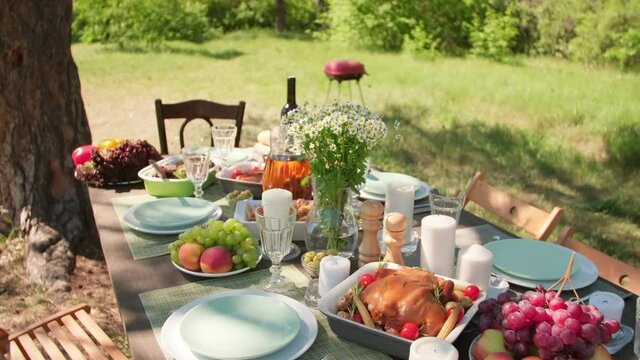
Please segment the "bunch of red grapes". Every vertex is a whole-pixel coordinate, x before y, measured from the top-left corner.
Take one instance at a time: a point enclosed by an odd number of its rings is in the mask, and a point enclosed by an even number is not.
[[[598,344],[607,344],[611,339],[612,335],[620,329],[620,325],[618,321],[611,319],[604,319],[602,312],[592,305],[583,305],[557,297],[556,291],[546,291],[540,286],[534,291],[527,291],[518,299],[513,300],[505,293],[500,294],[496,299],[488,299],[481,302],[478,310],[480,314],[479,325],[480,332],[490,328],[502,330],[506,348],[519,357],[527,356],[530,346],[534,345],[538,350],[541,359],[585,359],[592,356]]]

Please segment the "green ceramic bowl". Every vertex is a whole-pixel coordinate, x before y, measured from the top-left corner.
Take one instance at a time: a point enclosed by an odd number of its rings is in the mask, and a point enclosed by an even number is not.
[[[155,173],[155,169],[150,165],[140,170],[138,176],[143,180],[145,188],[149,195],[160,197],[186,197],[193,196],[194,190],[193,184],[187,179],[163,179],[153,176]],[[181,162],[181,157],[177,155],[175,156],[170,156],[158,161],[158,164],[163,165]],[[203,190],[215,182],[215,168],[211,168],[209,172],[207,179],[203,185]]]

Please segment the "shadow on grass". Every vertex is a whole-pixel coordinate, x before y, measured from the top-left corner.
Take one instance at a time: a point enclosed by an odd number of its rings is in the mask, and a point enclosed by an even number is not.
[[[428,110],[421,107],[393,106],[387,106],[384,112],[390,132],[397,131],[402,136],[389,136],[381,146],[385,151],[377,154],[373,159],[383,168],[398,171],[407,171],[433,185],[444,187],[463,187],[476,170],[481,170],[486,174],[490,182],[514,195],[532,203],[544,209],[549,209],[554,205],[562,207],[566,211],[565,222],[575,225],[577,229],[576,237],[611,255],[638,266],[640,265],[640,255],[632,244],[640,240],[637,231],[629,230],[640,222],[640,188],[632,184],[638,176],[628,175],[621,169],[585,157],[575,151],[546,144],[542,135],[501,125],[491,125],[479,121],[461,122],[455,119],[443,126],[428,118]],[[396,131],[392,124],[400,124]]]
[[[244,53],[235,49],[227,49],[219,51],[211,51],[205,48],[199,47],[179,46],[167,44],[159,46],[149,47],[130,45],[123,47],[115,45],[106,47],[102,51],[110,52],[133,53],[165,53],[181,55],[195,56],[223,60],[230,60],[244,55]]]

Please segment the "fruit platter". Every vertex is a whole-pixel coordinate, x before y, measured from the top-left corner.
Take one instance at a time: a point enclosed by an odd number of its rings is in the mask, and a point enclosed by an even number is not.
[[[248,228],[253,237],[259,238],[259,230],[255,221],[255,214],[254,209],[261,205],[261,200],[242,200],[237,202],[234,213],[234,218]],[[293,237],[293,241],[303,241],[305,234],[305,222],[312,205],[312,200],[297,199],[293,204],[297,212],[297,220],[294,228]]]
[[[168,245],[171,260],[174,266],[182,272],[201,277],[224,277],[244,272],[256,267],[262,257],[258,242],[244,225],[234,219],[229,219],[224,222],[220,220],[211,220],[205,224],[196,226],[178,235],[178,239]]]
[[[479,304],[487,295],[475,285],[431,273],[423,269],[402,266],[392,263],[379,263],[375,262],[365,265],[322,297],[319,303],[319,309],[327,317],[330,327],[339,336],[362,345],[397,357],[408,358],[411,342],[421,336],[434,336],[450,342],[455,341],[477,311]]]
[[[145,140],[106,139],[100,142],[98,146],[88,145],[81,146],[74,150],[71,156],[75,166],[75,178],[93,186],[103,186],[122,185],[140,182],[138,172],[149,164],[150,160],[160,160],[161,156],[157,150]]]
[[[184,171],[183,158],[179,155],[165,157],[165,158],[156,162],[156,166],[148,164],[138,172],[137,176],[144,181],[144,185],[147,193],[153,196],[164,197],[185,197],[193,195],[194,189],[192,182],[186,178]],[[214,183],[216,168],[215,164],[211,161],[208,176],[203,185],[203,190]],[[162,178],[158,173],[158,169],[163,172],[166,178]]]
[[[253,161],[244,161],[223,168],[216,174],[216,178],[221,182],[224,192],[229,193],[233,191],[239,191],[250,190],[254,199],[260,199],[262,195],[262,179],[264,164],[265,163]]]
[[[527,360],[568,359],[612,359],[604,346],[611,341],[613,335],[620,330],[621,326],[619,322],[613,319],[605,319],[602,312],[595,306],[585,304],[578,299],[567,301],[558,296],[558,292],[551,290],[547,291],[541,285],[533,291],[528,291],[520,296],[512,298],[504,292],[495,299],[484,300],[478,305],[480,315],[478,327],[483,332],[470,347],[470,360],[502,360],[523,359]]]

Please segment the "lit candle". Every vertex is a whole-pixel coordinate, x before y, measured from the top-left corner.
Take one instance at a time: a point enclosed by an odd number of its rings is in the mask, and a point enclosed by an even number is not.
[[[624,301],[621,297],[616,294],[609,292],[605,292],[597,291],[592,294],[589,299],[589,304],[597,307],[602,313],[605,319],[613,319],[620,322],[622,315],[624,307]]]
[[[321,259],[320,266],[318,284],[318,292],[321,297],[349,276],[351,264],[349,260],[343,257],[337,256],[327,256]]]
[[[457,360],[459,357],[459,353],[453,345],[445,340],[434,337],[423,337],[416,340],[411,344],[410,349],[409,360],[422,360],[426,359],[431,360]]]
[[[292,193],[287,190],[276,188],[267,190],[262,193],[262,205],[264,209],[264,216],[274,218],[286,218],[289,214],[289,210],[292,205]]]
[[[463,248],[459,252],[457,264],[456,278],[469,283],[477,285],[480,289],[484,290],[488,289],[493,262],[493,254],[489,250],[482,246],[477,244],[473,244]]]
[[[413,214],[415,189],[413,185],[404,183],[394,182],[396,183],[389,183],[386,188],[385,209],[384,218],[391,212],[398,212],[404,214],[409,223],[405,233],[405,244],[411,240]]]
[[[420,266],[434,273],[449,277],[454,277],[454,271],[455,234],[456,224],[456,220],[450,216],[442,215],[430,215],[423,218],[421,224],[421,235]]]

